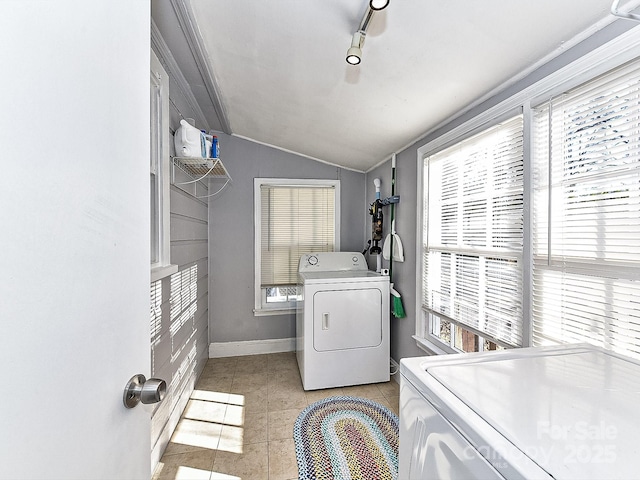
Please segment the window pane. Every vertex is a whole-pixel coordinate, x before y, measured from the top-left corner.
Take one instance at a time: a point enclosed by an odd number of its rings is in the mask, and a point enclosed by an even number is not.
[[[290,286],[288,287],[284,286],[282,287],[270,287],[266,288],[266,299],[267,303],[274,303],[289,302],[296,301],[298,298],[296,291],[296,286]]]
[[[460,327],[468,326],[488,337],[515,346],[522,345],[522,279],[523,219],[523,116],[517,116],[425,159],[425,203],[423,225],[423,309],[443,315]],[[467,337],[454,328],[459,334],[454,340],[455,348],[479,350],[478,338]]]
[[[255,282],[254,286],[255,312],[270,311],[293,308],[297,298],[295,290],[297,282],[299,261],[303,253],[324,252],[331,252],[339,249],[339,225],[340,213],[338,199],[340,195],[340,181],[334,180],[278,179],[258,178],[254,180],[254,213],[256,217],[255,242]]]
[[[640,265],[640,112],[640,63],[636,61],[623,66],[553,99],[535,110],[533,152],[534,164],[533,245],[533,345],[563,342],[587,341],[631,356],[640,357],[640,277],[637,272]]]
[[[451,328],[452,324],[448,321],[434,315],[433,314],[431,324],[431,329],[430,333],[447,345],[451,345]]]

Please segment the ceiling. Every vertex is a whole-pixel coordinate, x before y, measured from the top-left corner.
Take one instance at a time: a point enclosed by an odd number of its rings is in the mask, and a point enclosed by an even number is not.
[[[156,0],[152,2],[152,17],[194,94],[207,125],[197,126],[224,132],[357,171],[367,171],[409,145],[440,124],[506,86],[614,20],[609,11],[612,0],[390,0],[390,5],[371,19],[364,45],[362,62],[357,67],[346,64],[345,54],[366,10],[367,0]],[[639,5],[640,1],[623,2],[622,10]]]

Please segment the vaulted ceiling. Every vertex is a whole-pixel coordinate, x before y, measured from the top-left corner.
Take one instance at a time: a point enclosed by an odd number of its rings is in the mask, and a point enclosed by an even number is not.
[[[367,10],[367,0],[153,0],[152,17],[172,53],[202,111],[204,125],[197,126],[217,130],[358,171],[368,170],[482,99],[493,94],[615,20],[610,13],[611,0],[392,0],[386,9],[375,13],[368,27],[361,64],[353,67],[345,62],[346,51]],[[624,1],[621,10],[638,7],[640,0]]]

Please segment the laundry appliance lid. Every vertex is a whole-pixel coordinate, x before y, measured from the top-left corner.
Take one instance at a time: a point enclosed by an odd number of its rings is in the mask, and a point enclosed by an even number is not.
[[[529,348],[510,351],[509,355],[477,356],[470,355],[469,361],[429,366],[423,371],[442,385],[478,416],[499,432],[508,442],[502,445],[512,445],[511,451],[497,452],[516,459],[526,456],[556,480],[590,479],[637,479],[640,450],[638,435],[640,428],[640,364],[602,349],[586,347],[582,349],[555,350],[552,355],[548,351]],[[484,446],[484,454],[490,451],[489,446]],[[484,445],[475,445],[482,453]],[[458,422],[468,421],[462,418]]]

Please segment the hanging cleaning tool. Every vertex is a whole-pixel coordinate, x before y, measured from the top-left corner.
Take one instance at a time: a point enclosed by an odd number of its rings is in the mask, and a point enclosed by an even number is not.
[[[377,265],[376,272],[381,272],[381,256],[382,250],[379,245],[379,243],[383,237],[383,219],[382,206],[380,198],[380,189],[381,183],[379,178],[375,178],[374,183],[376,190],[376,199],[370,206],[369,212],[372,216],[372,240],[373,244],[370,249],[369,254],[377,256]]]
[[[391,233],[388,234],[383,245],[383,258],[386,260],[390,260],[391,256],[393,257],[393,261],[400,262],[404,262],[404,252],[402,243],[400,238],[397,234],[395,228],[395,220],[392,220],[391,229]],[[392,205],[392,219],[393,217],[393,207]],[[391,254],[391,248],[394,252]]]
[[[393,270],[393,260],[404,262],[404,256],[401,242],[395,233],[395,203],[399,203],[399,196],[396,201],[391,204],[391,214],[392,231],[385,241],[385,248],[389,242],[389,247],[388,252],[389,258],[390,291],[392,298],[392,306],[391,313],[396,318],[404,318],[406,315],[402,302],[401,294],[393,288],[392,278]],[[396,154],[392,154],[392,163],[391,198],[396,198],[395,193],[396,171]],[[394,239],[396,236],[400,247],[394,247]],[[396,259],[396,249],[399,251]]]

